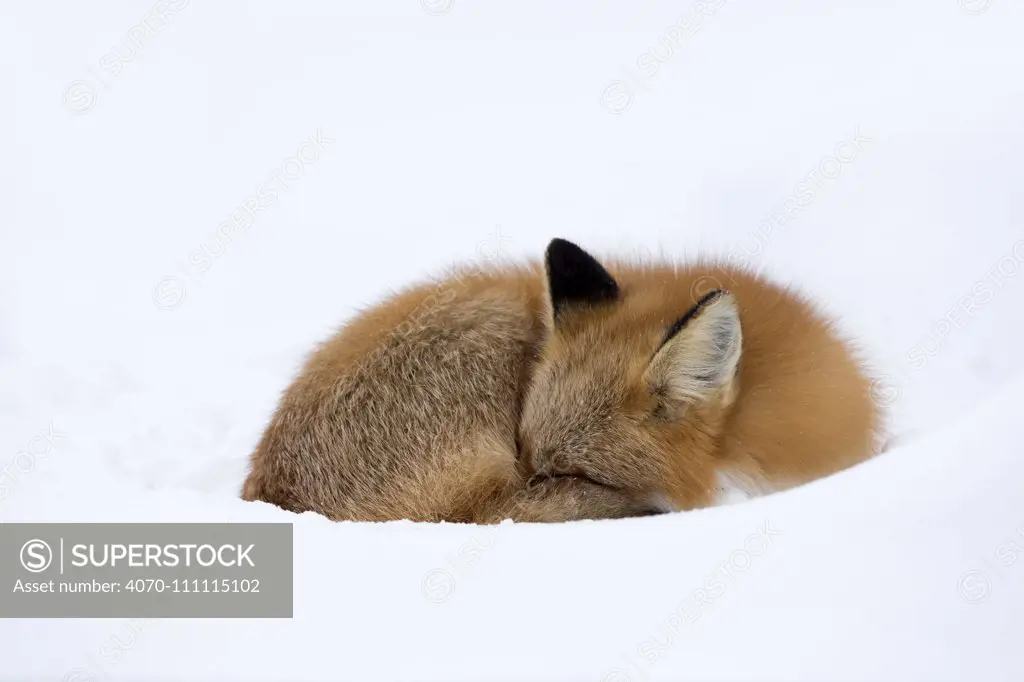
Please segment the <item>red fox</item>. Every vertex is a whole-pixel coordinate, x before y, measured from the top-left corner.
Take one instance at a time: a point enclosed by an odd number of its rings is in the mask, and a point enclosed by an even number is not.
[[[358,315],[315,351],[283,396],[252,456],[242,499],[266,501],[292,511],[314,511],[335,520],[413,520],[481,523],[616,518],[698,508],[788,488],[840,471],[877,454],[880,417],[870,395],[869,381],[850,347],[803,297],[743,270],[720,265],[601,263],[573,243],[557,238],[548,245],[543,263],[456,271],[436,282],[415,286]]]

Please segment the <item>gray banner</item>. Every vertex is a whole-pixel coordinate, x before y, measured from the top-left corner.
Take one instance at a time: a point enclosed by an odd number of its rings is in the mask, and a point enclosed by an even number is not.
[[[293,528],[291,524],[253,523],[163,523],[147,524],[113,523],[54,524],[0,523],[0,618],[214,617],[291,618],[293,613]]]

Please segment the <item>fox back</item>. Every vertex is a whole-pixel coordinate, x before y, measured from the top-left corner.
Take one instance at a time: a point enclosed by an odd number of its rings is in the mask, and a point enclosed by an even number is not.
[[[874,454],[878,419],[862,368],[828,321],[800,297],[747,272],[709,264],[688,266],[612,263],[607,269],[573,243],[554,239],[543,263],[454,272],[438,281],[415,286],[358,315],[311,355],[297,379],[285,392],[252,457],[242,498],[270,502],[294,511],[314,511],[338,520],[552,521],[630,516],[705,506],[725,500],[728,491],[751,495],[796,485],[845,468]]]

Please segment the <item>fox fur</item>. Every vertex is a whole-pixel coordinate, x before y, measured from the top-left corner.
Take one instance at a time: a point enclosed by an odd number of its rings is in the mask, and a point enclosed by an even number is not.
[[[784,489],[835,473],[876,454],[880,417],[869,393],[869,381],[852,348],[805,298],[750,272],[716,263],[690,264],[609,262],[606,267],[574,244],[557,238],[550,243],[543,262],[458,270],[437,281],[414,286],[357,315],[310,355],[298,377],[286,390],[254,452],[242,499],[265,501],[296,512],[313,511],[335,520],[377,521],[402,519],[480,523],[614,518],[696,508]]]

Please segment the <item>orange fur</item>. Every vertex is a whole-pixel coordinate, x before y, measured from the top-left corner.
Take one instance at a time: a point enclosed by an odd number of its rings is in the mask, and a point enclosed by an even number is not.
[[[456,271],[438,281],[415,286],[358,315],[312,354],[299,376],[285,392],[253,456],[241,497],[270,502],[294,511],[315,511],[333,519],[492,522],[504,519],[547,521],[639,515],[656,511],[651,499],[668,499],[673,508],[687,509],[714,504],[716,477],[724,470],[762,490],[785,488],[839,471],[874,454],[878,419],[862,368],[829,323],[798,296],[749,273],[716,265],[610,265],[620,293],[615,301],[567,306],[555,316],[549,276],[540,262],[524,266]],[[703,367],[725,351],[714,346],[737,308],[743,343],[737,366]],[[697,303],[696,290],[715,280],[731,293],[698,314],[668,342],[665,333]]]
[[[718,476],[723,472],[750,483],[751,493],[779,490],[832,474],[876,453],[879,416],[869,394],[869,382],[851,349],[834,330],[833,325],[800,296],[747,272],[718,265],[638,266],[620,262],[608,268],[622,289],[622,300],[611,305],[582,308],[555,330],[546,345],[524,408],[520,437],[529,456],[540,447],[562,459],[553,468],[578,473],[623,491],[661,495],[682,510],[713,504]],[[668,327],[694,304],[709,281],[725,287],[737,301],[743,333],[738,372],[732,382],[700,400],[673,406],[669,418],[658,417],[659,401],[648,370]],[[550,457],[532,468],[550,468]]]

